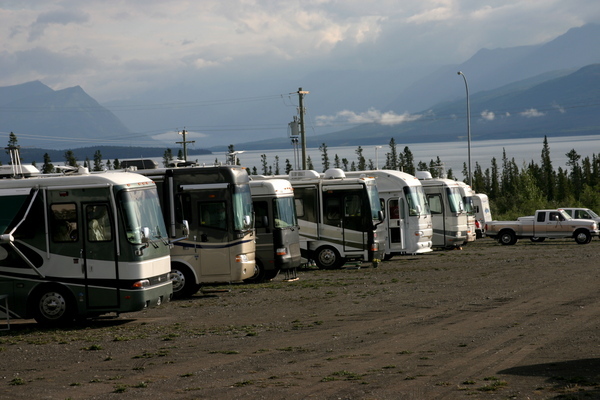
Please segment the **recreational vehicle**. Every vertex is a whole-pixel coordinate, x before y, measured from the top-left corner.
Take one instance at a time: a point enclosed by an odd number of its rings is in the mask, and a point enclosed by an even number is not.
[[[485,229],[486,224],[492,221],[492,217],[489,202],[488,195],[481,193],[473,193],[472,196],[473,208],[475,216],[476,224],[476,232],[477,238],[482,238],[486,236]]]
[[[439,178],[433,179],[428,171],[417,171],[416,176],[420,180],[427,198],[432,217],[433,229],[433,247],[450,248],[459,248],[466,242],[468,234],[467,216],[460,187],[455,180]]]
[[[299,229],[294,200],[293,189],[289,181],[283,179],[259,180],[251,180],[250,185],[255,215],[256,247],[256,271],[254,276],[246,280],[246,282],[260,282],[275,278],[280,271],[285,273],[285,279],[289,280],[296,278],[296,270],[301,262],[299,239]]]
[[[8,295],[8,306],[3,311],[16,318],[33,318],[41,324],[58,325],[70,322],[77,318],[95,317],[107,313],[120,313],[137,311],[169,301],[172,295],[170,272],[169,242],[159,203],[155,184],[145,176],[128,172],[91,173],[81,166],[77,171],[67,175],[43,175],[24,177],[15,169],[11,178],[2,178],[0,188],[0,295]]]
[[[171,259],[174,297],[178,298],[191,296],[199,290],[202,284],[241,282],[255,275],[255,239],[252,202],[248,174],[241,166],[216,166],[148,169],[138,171],[156,182],[169,236],[173,238],[182,236],[180,229],[182,221],[188,221],[189,231],[188,238],[175,242],[171,252]]]
[[[339,269],[348,261],[371,262],[374,267],[378,266],[384,254],[385,246],[385,232],[382,224],[383,216],[375,179],[371,177],[346,177],[342,170],[333,168],[326,171],[322,176],[314,170],[291,171],[288,178],[293,187],[300,232],[300,245],[302,257],[308,260],[313,260],[320,269]],[[274,177],[253,176],[253,179],[270,179]]]
[[[394,255],[426,253],[432,251],[432,238],[433,234],[431,213],[420,181],[414,176],[403,172],[392,170],[372,170],[364,171],[345,172],[347,177],[364,176],[371,176],[375,178],[385,217],[384,226],[387,230],[384,260],[390,259]]]
[[[477,220],[475,214],[473,198],[473,194],[474,192],[470,186],[466,183],[462,181],[454,181],[458,186],[460,192],[462,196],[463,205],[467,216],[467,237],[464,244],[467,244],[476,240],[477,236],[476,230],[477,224]]]

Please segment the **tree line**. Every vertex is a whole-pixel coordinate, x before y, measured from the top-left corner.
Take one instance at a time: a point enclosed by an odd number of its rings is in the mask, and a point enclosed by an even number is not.
[[[521,216],[533,214],[537,209],[567,207],[586,207],[600,212],[600,155],[592,154],[592,157],[583,158],[573,149],[568,152],[566,165],[555,168],[551,160],[547,137],[545,135],[539,163],[532,160],[528,164],[518,165],[514,158],[509,158],[504,148],[501,161],[492,157],[490,168],[483,169],[477,161],[472,173],[473,188],[476,192],[487,194],[494,219],[513,220]],[[442,160],[438,157],[428,163],[421,161],[415,163],[414,156],[407,145],[402,151],[398,151],[394,138],[389,141],[389,149],[385,156],[385,163],[382,169],[398,170],[414,175],[418,171],[429,171],[434,178],[442,177],[457,180],[452,169],[444,171]],[[355,171],[372,170],[376,168],[372,159],[364,159],[362,146],[358,146],[355,152],[357,160],[340,159],[336,153],[332,160],[329,155],[327,145],[323,142],[319,147],[323,172],[330,168],[340,168],[345,171]],[[273,167],[268,162],[264,153],[261,157],[261,173],[265,175],[280,174],[279,160],[277,156]],[[281,170],[287,175],[293,168],[290,161],[286,158],[285,165]],[[466,161],[461,172],[465,183],[469,183]],[[309,155],[307,162],[307,169],[315,169],[314,164]],[[260,171],[253,166],[248,173],[256,175]],[[230,153],[234,150],[230,144]]]

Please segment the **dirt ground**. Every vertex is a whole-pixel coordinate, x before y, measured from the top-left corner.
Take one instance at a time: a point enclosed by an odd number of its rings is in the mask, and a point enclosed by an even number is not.
[[[0,332],[0,399],[206,399],[600,399],[600,312],[599,269],[600,239],[586,245],[578,245],[572,240],[557,240],[534,244],[522,239],[516,246],[503,246],[484,238],[458,251],[436,251],[427,255],[396,257],[377,268],[351,266],[337,271],[302,269],[296,282],[285,282],[281,276],[268,284],[217,286],[186,300],[173,301],[158,308],[60,330],[42,329],[32,321],[11,321],[11,331]]]

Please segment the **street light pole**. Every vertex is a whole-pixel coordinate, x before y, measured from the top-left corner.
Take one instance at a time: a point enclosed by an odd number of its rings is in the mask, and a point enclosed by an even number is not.
[[[458,71],[457,74],[462,76],[464,80],[466,91],[466,96],[467,118],[467,123],[468,145],[468,176],[469,184],[473,190],[472,174],[471,169],[471,139],[470,116],[470,105],[469,92],[468,85],[466,77],[462,71]]]
[[[382,148],[384,146],[375,146],[376,160],[376,170],[380,169],[379,168],[378,161],[378,149]]]

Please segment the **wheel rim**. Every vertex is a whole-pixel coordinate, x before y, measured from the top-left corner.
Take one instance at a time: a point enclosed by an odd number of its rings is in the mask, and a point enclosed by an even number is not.
[[[172,270],[172,277],[173,291],[174,293],[179,292],[185,287],[185,283],[186,279],[184,274],[181,271],[177,270]]]
[[[503,243],[509,243],[511,240],[511,236],[507,234],[503,234],[501,238]]]
[[[39,306],[41,314],[48,320],[55,320],[59,319],[64,316],[67,311],[67,305],[66,300],[63,295],[57,292],[48,292],[43,295],[40,299]]]
[[[586,234],[582,232],[581,232],[577,234],[576,239],[578,242],[583,243],[587,241],[588,239]]]
[[[323,249],[319,254],[319,260],[322,265],[328,267],[335,265],[336,261],[336,256],[335,252],[331,249]]]

